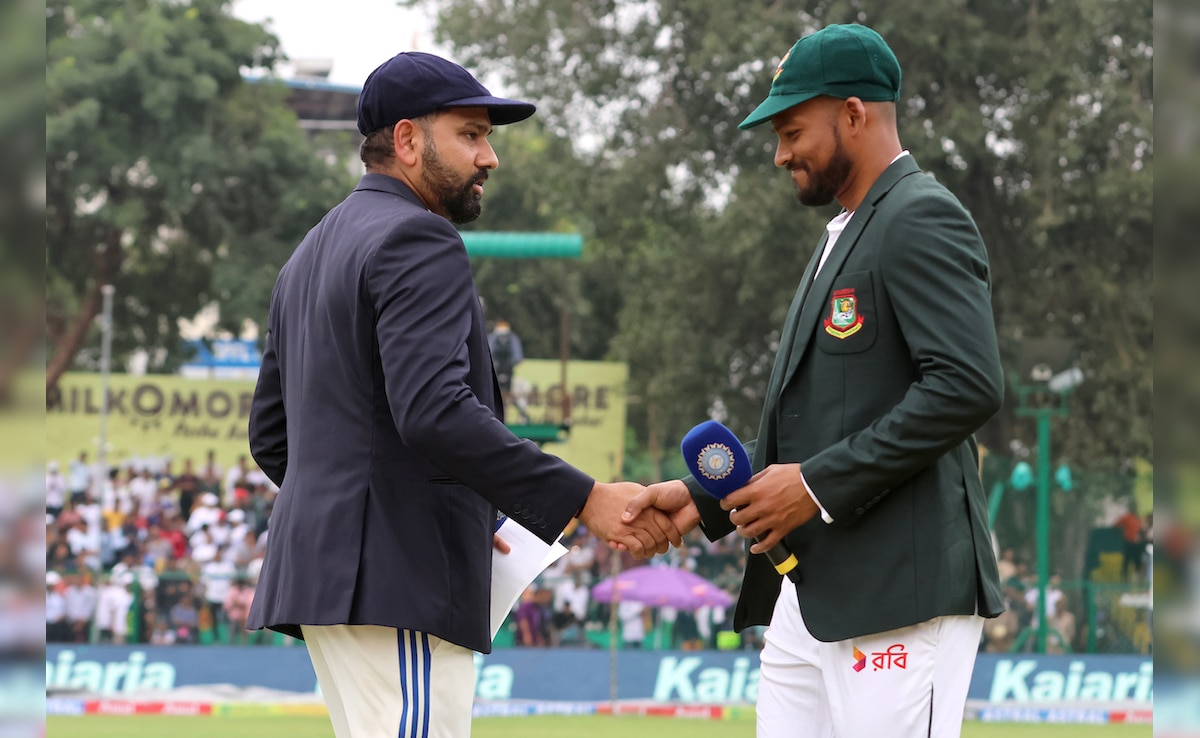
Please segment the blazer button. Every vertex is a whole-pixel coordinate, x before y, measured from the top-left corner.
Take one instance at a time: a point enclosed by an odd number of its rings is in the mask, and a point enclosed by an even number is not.
[[[513,507],[513,511],[516,512],[521,512],[522,508],[521,504],[519,503],[514,503]]]
[[[864,514],[866,510],[864,507],[857,507],[855,511],[857,515],[861,515],[860,516]]]

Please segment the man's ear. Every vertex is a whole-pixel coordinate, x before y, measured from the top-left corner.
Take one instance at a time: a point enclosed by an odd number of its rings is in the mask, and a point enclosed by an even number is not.
[[[868,110],[866,105],[860,98],[852,96],[844,101],[840,114],[850,131],[852,135],[856,135],[862,131],[867,122]]]
[[[403,119],[394,126],[393,133],[393,148],[398,161],[408,167],[416,166],[420,158],[420,153],[423,149],[423,139],[424,131],[411,120]]]

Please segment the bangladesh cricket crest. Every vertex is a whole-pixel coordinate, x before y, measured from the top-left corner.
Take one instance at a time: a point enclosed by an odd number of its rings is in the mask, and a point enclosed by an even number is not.
[[[698,460],[698,472],[710,480],[719,480],[728,476],[732,471],[734,463],[731,449],[724,444],[714,443],[706,446],[701,450]]]
[[[830,315],[825,319],[824,324],[825,331],[836,338],[843,339],[855,334],[862,328],[864,317],[857,311],[857,303],[854,288],[835,290],[832,297]]]

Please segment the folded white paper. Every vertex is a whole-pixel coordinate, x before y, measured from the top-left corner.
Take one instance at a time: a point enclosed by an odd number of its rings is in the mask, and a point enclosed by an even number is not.
[[[497,533],[512,549],[507,555],[494,550],[493,559],[491,601],[491,634],[493,639],[520,596],[539,574],[568,551],[560,542],[548,544],[511,519],[505,519]]]

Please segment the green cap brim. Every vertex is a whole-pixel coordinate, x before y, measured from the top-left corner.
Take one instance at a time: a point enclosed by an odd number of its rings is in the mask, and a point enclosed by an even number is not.
[[[807,101],[823,93],[817,92],[800,92],[796,93],[774,95],[770,95],[747,117],[737,127],[742,130],[747,130],[768,121],[774,116],[794,106]]]

